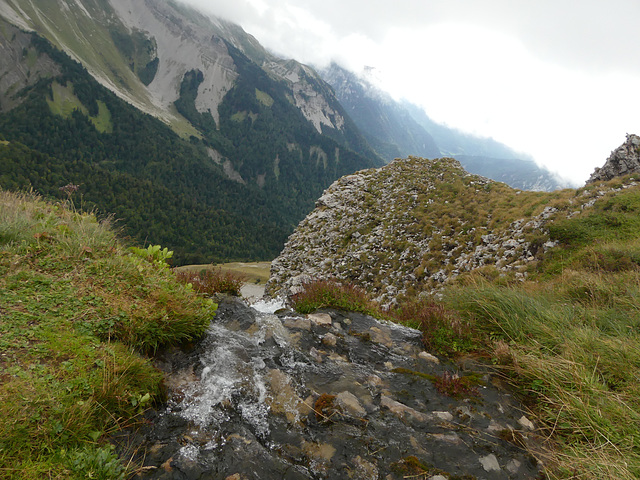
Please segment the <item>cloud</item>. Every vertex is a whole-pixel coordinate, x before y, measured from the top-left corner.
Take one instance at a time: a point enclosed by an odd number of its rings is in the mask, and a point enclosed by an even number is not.
[[[539,0],[532,2],[505,0],[492,0],[481,2],[474,0],[439,0],[434,1],[396,0],[392,2],[383,0],[265,0],[185,0],[189,3],[243,25],[274,29],[270,36],[279,39],[277,44],[283,44],[282,37],[291,36],[298,39],[300,33],[330,33],[336,38],[345,38],[355,34],[377,43],[383,41],[391,31],[423,29],[436,24],[449,23],[471,24],[517,38],[533,55],[558,64],[588,70],[608,70],[640,72],[640,63],[633,60],[640,46],[640,31],[637,27],[637,20],[640,16],[640,3],[635,0]],[[316,25],[324,25],[321,30],[313,30]],[[275,31],[284,25],[287,29]],[[294,18],[298,23],[289,23]],[[271,26],[264,22],[274,22]]]

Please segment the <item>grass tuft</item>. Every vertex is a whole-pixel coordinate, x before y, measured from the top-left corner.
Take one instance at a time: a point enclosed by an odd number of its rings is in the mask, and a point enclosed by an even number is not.
[[[423,332],[422,340],[427,349],[436,353],[447,356],[451,356],[475,350],[477,347],[474,333],[471,328],[469,322],[462,319],[452,310],[448,310],[440,303],[424,299],[412,299],[404,302],[387,312],[388,317],[399,323],[418,329]]]
[[[315,280],[304,284],[301,291],[291,296],[290,301],[293,308],[297,311],[304,314],[313,312],[321,308],[326,308],[330,307],[373,315],[380,315],[380,311],[374,303],[368,299],[365,291],[351,284],[344,284],[331,280]]]

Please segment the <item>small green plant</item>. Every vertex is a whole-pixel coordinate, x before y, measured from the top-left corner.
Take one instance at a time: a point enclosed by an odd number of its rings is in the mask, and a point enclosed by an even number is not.
[[[415,456],[408,456],[392,464],[391,467],[392,471],[397,474],[402,475],[402,478],[411,478],[426,479],[428,475],[432,473],[433,469],[423,463]]]
[[[97,448],[90,446],[86,446],[73,451],[66,455],[66,462],[69,469],[74,473],[88,479],[103,480],[125,480],[127,471],[120,461],[112,446]]]
[[[159,245],[150,245],[146,248],[130,247],[129,251],[138,257],[148,261],[163,269],[169,268],[168,260],[170,260],[173,256],[173,251],[169,251],[167,247],[163,248]]]
[[[476,387],[472,386],[469,381],[468,377],[461,377],[457,374],[453,374],[446,370],[441,376],[436,376],[434,383],[435,388],[442,394],[450,397],[459,398],[479,397],[479,393]]]

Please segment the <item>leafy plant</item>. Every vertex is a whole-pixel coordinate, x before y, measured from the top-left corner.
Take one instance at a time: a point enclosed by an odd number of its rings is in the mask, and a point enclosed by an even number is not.
[[[97,448],[90,446],[86,446],[80,449],[76,449],[68,454],[66,463],[72,472],[88,479],[103,480],[125,480],[127,472],[125,468],[111,446],[107,447]]]
[[[173,257],[173,251],[169,251],[167,247],[163,248],[159,245],[149,245],[146,249],[133,246],[128,250],[138,257],[146,260],[162,268],[169,268],[168,260]]]

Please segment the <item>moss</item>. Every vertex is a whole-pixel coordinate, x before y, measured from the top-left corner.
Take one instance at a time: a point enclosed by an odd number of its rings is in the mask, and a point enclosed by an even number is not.
[[[332,417],[338,410],[336,407],[335,402],[336,396],[328,394],[322,394],[316,401],[314,405],[315,416],[317,421],[322,423],[326,423],[330,422]]]

